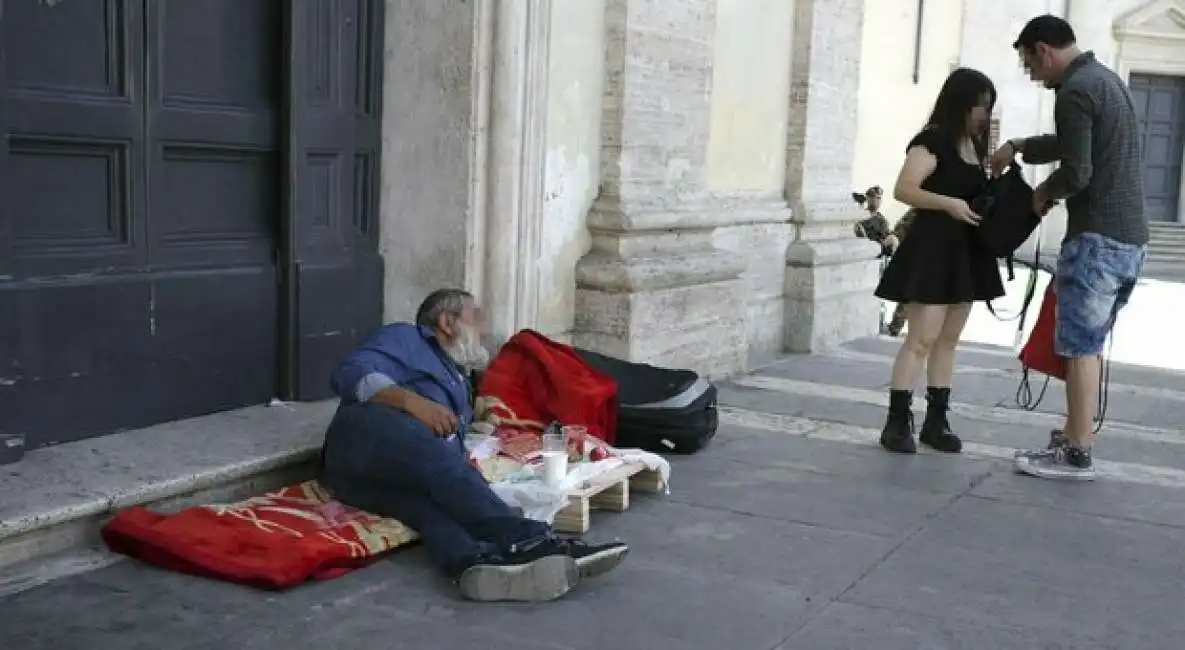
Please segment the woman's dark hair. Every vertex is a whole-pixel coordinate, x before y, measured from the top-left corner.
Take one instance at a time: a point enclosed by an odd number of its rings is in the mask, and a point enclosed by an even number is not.
[[[986,161],[988,154],[988,133],[968,133],[968,121],[971,111],[982,103],[983,97],[987,96],[989,114],[997,99],[997,92],[990,79],[980,71],[969,68],[957,68],[948,76],[941,89],[931,114],[926,124],[927,128],[936,128],[956,140],[964,136],[970,136],[980,161]]]

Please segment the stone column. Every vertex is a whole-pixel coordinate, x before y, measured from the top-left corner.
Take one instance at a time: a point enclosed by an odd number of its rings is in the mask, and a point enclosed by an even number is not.
[[[601,192],[588,217],[593,249],[578,262],[574,344],[622,358],[665,366],[684,367],[719,376],[742,370],[745,364],[744,287],[739,278],[745,267],[741,258],[712,246],[714,227],[735,220],[735,213],[709,199],[705,186],[716,0],[606,0],[606,78],[603,109]]]
[[[878,332],[879,303],[872,294],[878,279],[877,247],[869,241],[853,237],[853,225],[863,214],[851,198],[852,171],[857,127],[863,0],[797,0],[788,139],[786,194],[790,202],[797,233],[787,251],[785,345],[788,352],[807,352]]]

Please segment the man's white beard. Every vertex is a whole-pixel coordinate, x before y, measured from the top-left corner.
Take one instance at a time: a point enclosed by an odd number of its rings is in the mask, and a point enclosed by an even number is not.
[[[482,344],[476,328],[461,326],[459,334],[455,341],[450,345],[445,347],[445,351],[457,364],[469,369],[484,369],[490,360],[491,354]]]

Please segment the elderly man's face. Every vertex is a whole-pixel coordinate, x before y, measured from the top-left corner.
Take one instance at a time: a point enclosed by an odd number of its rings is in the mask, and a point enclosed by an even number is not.
[[[481,309],[471,300],[467,300],[459,316],[455,317],[443,316],[439,325],[443,346],[456,363],[467,367],[476,368],[484,367],[491,356],[481,342],[484,325]]]

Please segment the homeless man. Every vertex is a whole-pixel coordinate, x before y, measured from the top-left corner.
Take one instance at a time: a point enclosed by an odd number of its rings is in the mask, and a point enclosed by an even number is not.
[[[383,326],[343,360],[332,376],[332,387],[342,401],[327,431],[323,452],[322,481],[344,504],[379,515],[397,519],[418,532],[432,561],[459,584],[462,597],[480,601],[544,601],[568,594],[581,578],[601,574],[619,564],[629,549],[620,543],[595,546],[556,537],[546,523],[521,517],[495,494],[480,473],[467,460],[463,436],[474,415],[465,368],[482,366],[490,358],[479,339],[480,316],[471,294],[454,288],[432,292],[419,307],[415,324],[399,323]]]

